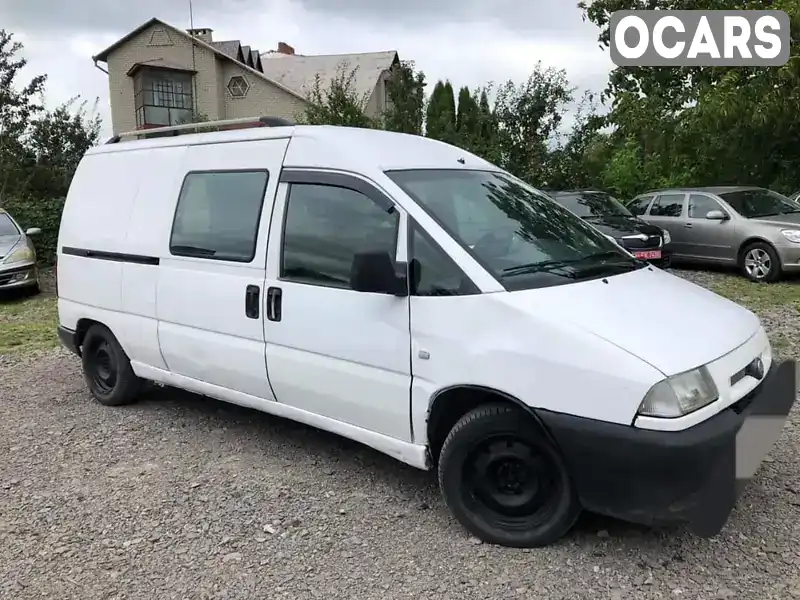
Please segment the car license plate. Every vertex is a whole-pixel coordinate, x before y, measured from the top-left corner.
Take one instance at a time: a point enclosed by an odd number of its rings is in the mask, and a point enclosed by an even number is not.
[[[662,255],[661,250],[655,250],[651,251],[638,251],[634,253],[634,256],[639,259],[651,260],[654,259],[661,259]]]

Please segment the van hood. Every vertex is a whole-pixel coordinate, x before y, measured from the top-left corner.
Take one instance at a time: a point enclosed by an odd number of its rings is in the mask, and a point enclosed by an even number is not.
[[[0,259],[3,259],[20,240],[22,236],[18,235],[11,235],[9,236],[0,236]]]
[[[632,272],[581,282],[544,288],[511,292],[502,295],[508,304],[534,318],[566,323],[590,333],[640,358],[667,376],[683,372],[708,363],[730,352],[745,342],[760,329],[760,322],[753,313],[737,304],[683,279],[655,268],[643,268]]]

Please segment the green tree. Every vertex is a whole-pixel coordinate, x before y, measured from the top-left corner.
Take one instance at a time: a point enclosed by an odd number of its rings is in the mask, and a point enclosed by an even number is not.
[[[456,118],[456,129],[458,142],[460,146],[474,153],[480,146],[480,109],[475,95],[471,93],[468,87],[464,86],[459,90]]]
[[[25,143],[25,137],[32,117],[43,112],[42,94],[46,79],[46,75],[37,75],[25,83],[18,81],[28,61],[21,55],[24,45],[13,40],[13,34],[0,28],[0,207],[8,197],[22,192],[28,184],[35,158]]]
[[[435,139],[449,143],[457,143],[455,100],[451,83],[438,81],[429,99],[426,112],[426,136]]]
[[[519,177],[539,186],[547,187],[547,165],[549,148],[560,127],[567,104],[572,101],[574,89],[570,87],[564,71],[543,67],[540,61],[525,82],[520,84],[508,81],[498,89],[494,109],[494,117],[498,130],[499,157],[502,166]]]
[[[75,170],[86,150],[97,142],[100,128],[100,120],[95,111],[88,111],[86,103],[76,98],[50,111],[44,109],[42,99],[46,79],[44,75],[34,76],[26,85],[17,81],[26,62],[21,55],[24,46],[13,41],[11,34],[0,30],[0,205],[11,212],[23,227],[41,227],[42,235],[35,240],[40,261],[49,262],[53,259],[64,198]]]
[[[304,112],[298,116],[298,122],[314,125],[335,125],[368,128],[374,128],[379,125],[375,120],[367,116],[365,111],[369,98],[368,94],[359,94],[355,86],[355,78],[358,67],[348,71],[347,64],[342,64],[328,86],[324,86],[319,75],[315,77],[314,83],[307,97],[308,103]]]
[[[480,91],[475,94],[479,96],[478,104],[477,125],[477,136],[472,151],[486,160],[500,165],[501,159],[501,150],[497,128],[497,123],[489,100],[490,86],[485,86]]]
[[[800,105],[800,46],[793,44],[789,62],[781,67],[758,68],[682,67],[617,68],[612,71],[604,95],[612,100],[608,122],[613,129],[612,142],[619,153],[617,164],[637,164],[647,176],[640,185],[649,187],[656,183],[703,185],[749,183],[786,191],[797,188],[800,169],[800,117],[796,108]],[[586,18],[600,28],[598,39],[602,46],[609,46],[609,17],[614,11],[630,9],[733,9],[729,0],[697,0],[689,4],[684,0],[585,0],[580,3]],[[790,16],[793,39],[800,37],[800,0],[737,0],[735,9],[784,9]],[[633,144],[637,144],[637,163],[632,160]]]
[[[392,67],[387,84],[388,105],[383,116],[383,125],[385,129],[392,131],[419,135],[423,135],[423,124],[425,113],[425,88],[426,84],[424,72],[415,70],[413,61],[404,61]]]

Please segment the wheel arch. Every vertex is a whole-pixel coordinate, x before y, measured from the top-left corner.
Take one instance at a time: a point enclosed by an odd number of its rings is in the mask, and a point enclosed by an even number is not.
[[[528,415],[550,442],[557,446],[556,441],[537,413],[535,408],[509,393],[487,386],[472,384],[454,384],[438,390],[431,398],[428,409],[426,429],[426,438],[429,456],[433,466],[438,463],[439,454],[445,439],[452,428],[464,415],[479,406],[492,403],[509,405],[519,409]]]
[[[81,318],[77,321],[74,336],[74,342],[79,355],[81,354],[81,346],[82,346],[86,335],[89,329],[94,325],[101,325],[113,332],[107,324],[97,320],[89,318]]]
[[[768,245],[774,250],[780,261],[780,257],[774,244],[766,238],[756,235],[750,235],[739,246],[737,253],[737,264],[741,265],[744,255],[745,250],[751,245],[755,243],[763,243]]]

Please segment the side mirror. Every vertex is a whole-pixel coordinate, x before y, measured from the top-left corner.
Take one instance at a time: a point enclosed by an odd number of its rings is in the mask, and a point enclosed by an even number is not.
[[[388,252],[369,252],[356,254],[353,259],[351,268],[350,285],[353,290],[363,292],[390,294],[395,296],[404,297],[408,295],[407,280],[405,276],[396,275],[395,262]]]
[[[41,234],[41,229],[39,228],[30,228],[25,231],[26,236],[35,236]]]
[[[727,214],[720,210],[711,210],[706,215],[706,219],[713,220],[723,221],[729,218]]]

